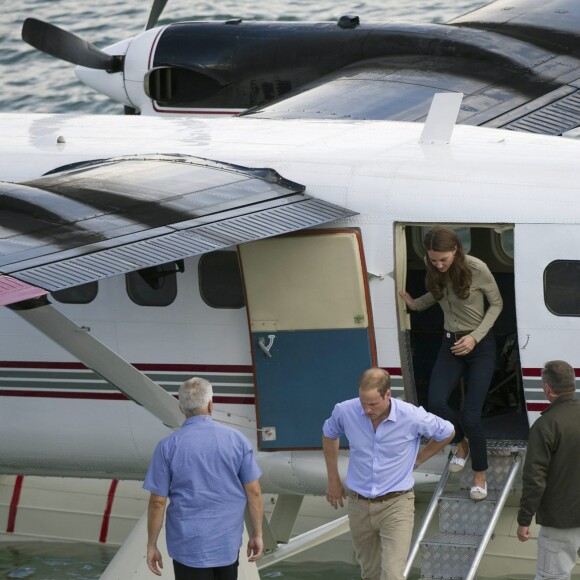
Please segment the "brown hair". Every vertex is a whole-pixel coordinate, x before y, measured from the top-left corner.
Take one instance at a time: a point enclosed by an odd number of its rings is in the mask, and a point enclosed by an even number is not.
[[[437,301],[442,300],[447,280],[451,281],[454,294],[461,299],[466,299],[469,295],[472,277],[460,239],[452,230],[435,226],[424,235],[423,244],[425,251],[448,252],[455,250],[454,260],[447,272],[440,272],[431,262],[427,255],[426,266],[426,275],[425,284],[428,291],[432,293]]]
[[[384,399],[386,393],[390,388],[390,375],[386,370],[374,367],[367,370],[363,373],[359,382],[359,391],[367,391],[377,389],[381,397]]]

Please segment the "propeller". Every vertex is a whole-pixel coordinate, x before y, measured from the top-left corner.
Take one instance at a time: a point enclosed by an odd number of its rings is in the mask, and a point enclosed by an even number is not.
[[[121,71],[123,66],[123,56],[110,55],[72,33],[53,25],[34,18],[27,18],[24,22],[22,30],[22,39],[30,45],[43,52],[74,64],[93,69],[103,70],[112,73]]]
[[[105,71],[110,74],[124,70],[125,55],[110,55],[92,44],[70,32],[48,23],[35,18],[25,18],[22,29],[22,39],[29,44],[40,51],[60,59],[85,68]],[[153,0],[153,2],[145,30],[155,27],[167,3],[167,0]],[[120,99],[103,89],[102,79],[97,90],[110,96],[116,100]],[[135,108],[125,105],[125,114],[139,114]],[[89,82],[84,81],[90,86],[97,87]]]
[[[146,25],[145,30],[148,30],[156,26],[158,20],[167,3],[167,0],[154,0],[150,13],[149,18]]]

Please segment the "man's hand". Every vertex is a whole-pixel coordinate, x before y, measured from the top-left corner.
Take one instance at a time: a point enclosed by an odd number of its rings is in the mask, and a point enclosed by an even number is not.
[[[344,503],[343,500],[346,496],[344,488],[340,480],[334,482],[329,482],[327,489],[326,495],[327,501],[331,504],[334,509],[338,509],[338,506],[344,507]]]
[[[156,575],[161,576],[161,571],[163,567],[162,555],[156,546],[147,546],[147,563],[150,570]]]
[[[340,443],[339,438],[334,439],[323,436],[323,452],[327,469],[328,481],[326,496],[327,501],[336,509],[343,506],[343,498],[346,497],[344,488],[340,476],[338,468],[338,463],[339,447]]]
[[[163,568],[162,556],[157,547],[157,542],[162,527],[167,499],[168,498],[151,493],[148,506],[147,525],[148,538],[147,539],[147,563],[150,570],[156,575],[161,576],[161,571]]]
[[[251,537],[248,542],[247,551],[248,561],[251,562],[257,561],[258,559],[262,557],[264,548],[263,541],[261,536],[257,536],[255,537]]]
[[[531,536],[530,532],[529,527],[525,526],[519,526],[517,530],[517,535],[520,542],[524,542],[529,540]]]

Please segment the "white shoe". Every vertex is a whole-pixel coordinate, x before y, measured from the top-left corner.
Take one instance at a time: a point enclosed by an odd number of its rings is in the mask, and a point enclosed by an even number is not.
[[[480,501],[486,498],[487,496],[487,482],[483,486],[485,487],[473,486],[470,491],[470,498],[475,501]]]
[[[461,458],[457,456],[457,451],[450,460],[449,468],[449,472],[456,473],[462,471],[465,466],[467,460],[469,456],[469,450],[466,458]]]

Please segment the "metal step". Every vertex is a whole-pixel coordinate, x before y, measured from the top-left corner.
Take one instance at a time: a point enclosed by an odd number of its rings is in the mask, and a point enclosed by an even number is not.
[[[441,496],[439,500],[439,531],[443,533],[468,534],[481,535],[488,525],[492,517],[496,503],[497,495],[496,491],[489,490],[487,498],[480,502],[476,502],[470,499],[468,491],[460,491],[453,493],[446,493]]]
[[[462,580],[466,577],[481,540],[481,535],[444,533],[440,533],[435,536],[423,541],[421,545],[421,579],[428,580],[434,579],[457,580]]]
[[[510,470],[513,464],[513,459],[511,455],[492,455],[491,452],[488,456],[488,469],[486,475],[488,490],[499,490],[503,489]],[[466,465],[460,473],[460,487],[463,489],[471,489],[473,478],[473,472],[471,468],[471,462],[469,458]],[[514,480],[514,485],[511,491],[512,493],[516,491],[516,484]]]
[[[421,580],[455,580],[474,579],[477,568],[487,544],[491,538],[495,525],[508,494],[516,491],[516,475],[521,463],[521,451],[498,446],[492,449],[488,456],[489,467],[487,473],[488,497],[481,501],[473,501],[469,496],[473,475],[469,461],[463,471],[455,477],[456,483],[451,486],[457,491],[443,491],[453,478],[449,479],[448,466],[429,506],[414,546],[410,552],[412,561],[418,550],[421,555]],[[436,506],[439,512],[439,533],[430,538],[423,539],[428,521],[432,516]]]

